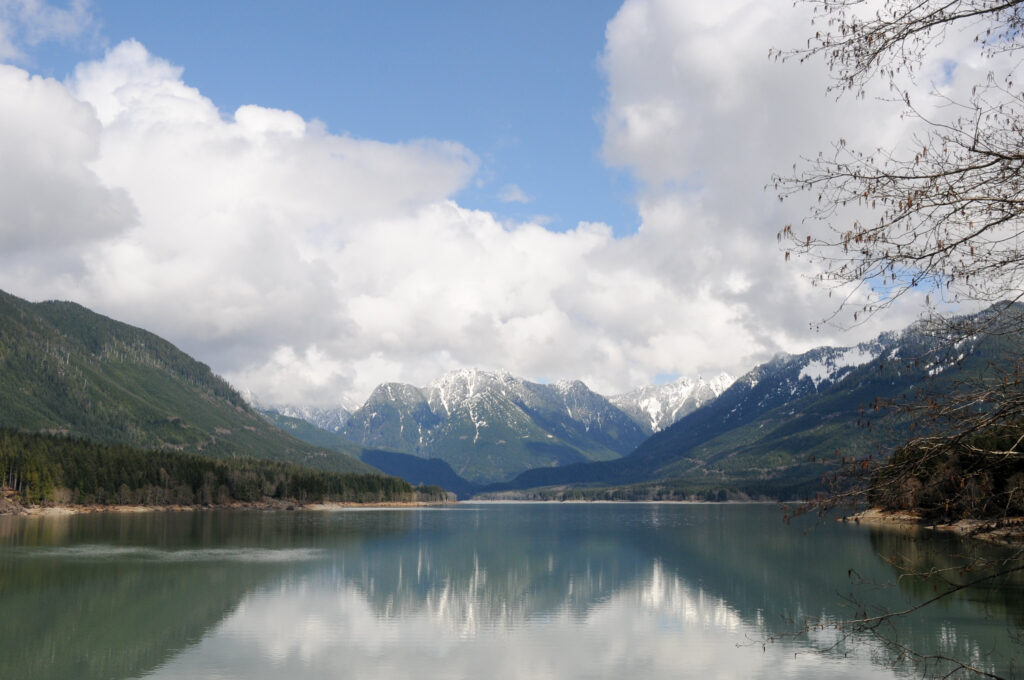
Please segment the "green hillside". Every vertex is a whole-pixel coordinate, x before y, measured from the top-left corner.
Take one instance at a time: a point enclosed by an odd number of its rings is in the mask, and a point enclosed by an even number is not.
[[[377,471],[352,456],[303,443],[271,425],[244,401],[238,392],[209,369],[154,334],[107,318],[71,302],[30,303],[0,291],[0,427],[29,432],[58,433],[109,444],[123,444],[139,449],[160,449],[196,453],[219,458],[243,456],[293,462],[322,470],[369,473]]]

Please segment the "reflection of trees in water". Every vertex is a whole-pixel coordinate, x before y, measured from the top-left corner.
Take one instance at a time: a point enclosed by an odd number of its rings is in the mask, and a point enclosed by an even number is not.
[[[900,611],[935,595],[935,581],[903,579],[887,559],[899,558],[914,572],[943,569],[952,583],[966,583],[972,577],[949,568],[968,562],[957,557],[994,559],[1006,553],[998,547],[935,532],[914,533],[826,523],[811,527],[807,537],[798,525],[783,531],[770,511],[738,521],[711,522],[668,534],[659,544],[641,531],[637,540],[646,540],[652,552],[660,551],[666,564],[691,580],[696,578],[708,592],[721,596],[749,622],[763,614],[765,636],[802,630],[804,621],[832,621],[855,618],[859,612],[874,613]],[[888,641],[923,652],[968,660],[990,672],[1005,672],[1024,651],[1018,635],[1024,612],[1024,579],[1020,574],[976,588],[971,588],[874,631],[879,633],[854,637],[874,650],[875,661],[884,666],[900,665],[899,648],[877,644]],[[843,636],[841,632],[829,630],[800,634],[824,650]],[[723,519],[730,513],[743,513],[742,507],[722,507]],[[829,652],[842,655],[851,647],[842,644]],[[722,527],[730,527],[729,536],[722,535]]]
[[[103,559],[89,564],[41,563],[39,559],[4,568],[4,587],[0,597],[0,637],[5,651],[0,656],[0,677],[62,680],[67,678],[98,679],[134,677],[156,667],[199,639],[230,612],[249,589],[281,568],[265,565],[238,569],[236,564],[196,565],[113,564]]]
[[[24,517],[0,516],[0,545],[40,547],[103,541],[123,546],[141,546],[157,548],[253,546],[272,548],[301,547],[329,547],[346,544],[349,537],[385,536],[410,529],[412,519],[410,514],[402,512],[366,512],[336,513],[236,511],[218,510],[186,512],[99,513],[86,515]]]
[[[1018,571],[987,579],[1005,567],[1005,559],[1016,552],[1008,548],[963,538],[953,534],[913,528],[875,528],[870,533],[871,547],[889,567],[889,582],[915,604],[930,600],[948,591],[982,581],[944,597],[925,607],[882,627],[878,634],[888,648],[888,658],[902,656],[905,647],[925,656],[942,655],[988,672],[1003,675],[1024,650],[1024,573]],[[873,615],[896,611],[890,605],[862,601],[864,610]],[[948,663],[927,662],[924,666],[937,674],[949,671]]]
[[[1007,548],[979,541],[967,540],[947,532],[931,532],[923,529],[895,530],[872,530],[870,535],[872,549],[890,564],[900,588],[917,599],[931,598],[944,585],[958,586],[971,583],[989,573],[978,565],[990,564],[996,567],[1013,551]],[[1004,619],[1013,627],[1024,628],[1024,572],[1017,571],[965,590],[956,597],[986,615]]]

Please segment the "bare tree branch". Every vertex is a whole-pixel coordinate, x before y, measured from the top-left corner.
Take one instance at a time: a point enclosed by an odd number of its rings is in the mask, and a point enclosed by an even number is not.
[[[1015,82],[1016,64],[1006,57],[1024,47],[1024,0],[889,0],[869,6],[867,0],[797,0],[812,9],[812,34],[803,48],[770,52],[779,61],[823,58],[833,76],[827,92],[863,98],[871,86],[881,83],[913,132],[894,146],[856,149],[840,138],[828,151],[794,165],[792,173],[773,176],[771,186],[783,202],[799,196],[811,199],[802,222],[784,225],[776,234],[786,261],[798,256],[818,266],[814,282],[839,299],[830,323],[855,325],[914,293],[924,295],[926,315],[922,328],[935,340],[921,356],[907,359],[941,371],[982,346],[992,357],[987,370],[939,390],[923,388],[906,400],[875,403],[877,412],[890,414],[908,434],[899,450],[861,458],[841,458],[839,471],[824,480],[829,490],[808,507],[822,512],[840,505],[873,505],[915,511],[934,522],[976,517],[996,524],[1024,514],[1024,307],[1024,159],[1024,92]],[[940,655],[927,655],[898,643],[888,625],[957,592],[1024,570],[1024,554],[1018,550],[999,567],[968,562],[964,569],[989,569],[985,574],[950,587],[905,609],[862,615],[843,621],[806,622],[796,635],[829,626],[840,633],[837,645],[857,636],[874,635],[900,658],[922,663],[942,661],[951,671],[997,678],[977,665]],[[988,75],[961,94],[921,90],[916,80],[943,41],[970,36],[977,61],[991,65]],[[967,303],[985,312],[948,317],[936,313],[937,303]],[[936,578],[939,572],[905,573],[900,578]]]

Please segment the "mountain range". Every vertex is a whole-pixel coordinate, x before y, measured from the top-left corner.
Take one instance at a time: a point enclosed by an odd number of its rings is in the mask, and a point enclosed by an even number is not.
[[[273,412],[302,419],[365,447],[404,453],[430,460],[442,460],[469,483],[481,484],[507,480],[524,470],[619,458],[633,450],[648,436],[716,397],[733,379],[724,373],[710,381],[683,378],[667,385],[641,388],[627,394],[605,397],[594,392],[579,380],[540,384],[504,373],[465,369],[447,373],[423,388],[395,382],[379,385],[362,406],[350,413],[341,408],[317,409],[288,406],[273,408]]]
[[[577,381],[542,385],[501,373],[453,371],[424,388],[394,383],[379,386],[361,408],[357,409],[339,433],[365,446],[388,449],[447,463],[477,490],[505,492],[551,487],[556,488],[643,486],[633,497],[691,497],[696,490],[709,496],[798,496],[820,488],[822,475],[835,468],[827,459],[877,452],[883,456],[900,442],[903,420],[884,417],[872,407],[881,400],[899,401],[926,390],[947,391],[953,382],[984,374],[991,364],[1006,364],[1024,353],[1020,339],[1015,335],[972,338],[952,345],[919,322],[900,332],[885,332],[872,340],[851,347],[819,347],[797,355],[780,354],[735,380],[724,374],[710,380],[683,378],[667,385],[646,387],[605,399]],[[624,414],[641,433],[622,425]]]
[[[259,401],[252,393],[244,392],[243,394],[249,403],[264,411],[272,411],[291,418],[300,419],[323,430],[337,434],[342,433],[351,418],[351,411],[343,406],[339,406],[332,408],[323,408],[287,405],[270,407],[262,407]]]
[[[445,460],[460,475],[475,483],[508,479],[529,468],[617,458],[632,450],[647,437],[641,428],[611,403],[576,380],[546,385],[527,381],[503,372],[495,373],[463,369],[445,375],[424,388],[392,383],[379,386],[353,415],[342,434],[365,446]]]
[[[904,402],[924,393],[946,393],[957,382],[986,378],[993,366],[1012,366],[1024,352],[1024,342],[1016,335],[971,337],[953,344],[929,331],[923,324],[915,324],[901,332],[883,334],[869,342],[846,348],[820,347],[798,355],[780,355],[743,375],[719,396],[646,440],[627,456],[614,461],[526,471],[508,484],[495,486],[493,490],[550,487],[646,485],[648,489],[731,490],[753,495],[796,497],[821,487],[821,475],[835,468],[828,462],[838,455],[886,454],[906,438],[907,419],[874,410],[879,402]]]
[[[919,324],[849,348],[820,347],[798,355],[779,355],[733,381],[727,374],[708,380],[688,379],[605,398],[578,381],[539,384],[501,372],[462,370],[448,373],[423,388],[394,382],[380,385],[358,409],[257,409],[210,369],[152,333],[113,320],[69,302],[30,303],[0,291],[0,428],[36,433],[62,434],[108,444],[196,453],[207,457],[252,457],[293,462],[323,470],[396,474],[413,483],[440,484],[464,497],[482,490],[519,493],[528,489],[634,488],[633,497],[751,496],[795,497],[818,488],[829,457],[888,451],[905,436],[906,420],[881,418],[872,408],[879,400],[900,400],[930,391],[944,392],[958,381],[985,376],[992,365],[1013,365],[1024,353],[1024,344],[1018,334],[992,334],[951,342]]]

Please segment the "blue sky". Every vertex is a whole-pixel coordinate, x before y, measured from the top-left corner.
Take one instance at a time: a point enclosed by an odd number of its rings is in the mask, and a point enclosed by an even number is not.
[[[481,165],[476,180],[455,196],[461,205],[519,221],[539,218],[554,230],[573,228],[579,220],[608,223],[619,234],[634,232],[639,222],[634,202],[636,187],[629,172],[608,167],[602,159],[601,117],[606,98],[606,82],[600,62],[607,24],[622,3],[617,0],[581,0],[498,3],[461,0],[422,2],[407,0],[306,1],[296,4],[263,0],[146,2],[96,0],[91,6],[101,39],[45,43],[28,52],[33,70],[62,79],[82,60],[101,58],[105,48],[134,37],[154,54],[185,68],[185,80],[208,96],[227,114],[246,103],[295,111],[307,119],[321,119],[332,132],[391,142],[425,138],[460,141],[479,157]],[[504,189],[515,185],[529,202],[500,200]]]

